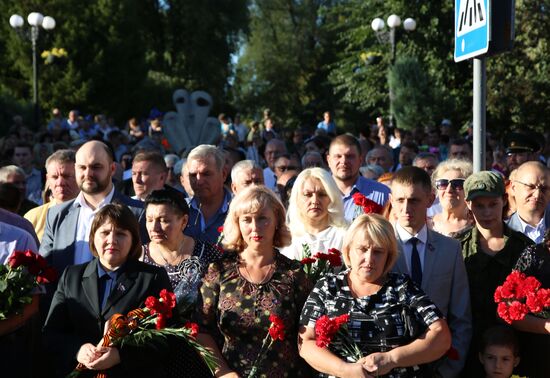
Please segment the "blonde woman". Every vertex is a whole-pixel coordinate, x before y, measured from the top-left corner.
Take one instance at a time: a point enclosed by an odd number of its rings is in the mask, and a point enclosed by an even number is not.
[[[292,244],[280,251],[289,258],[300,260],[304,257],[304,245],[308,246],[312,254],[319,252],[326,252],[331,248],[341,249],[344,235],[347,225],[345,220],[341,195],[334,180],[329,172],[321,168],[311,168],[303,171],[299,174],[293,186],[289,202],[288,213],[288,223],[292,236]]]
[[[432,229],[446,236],[453,237],[473,227],[474,221],[466,204],[464,193],[464,182],[473,172],[472,164],[468,161],[457,159],[452,159],[440,163],[432,175],[432,182],[436,192],[442,211],[434,215],[432,219],[433,225]]]

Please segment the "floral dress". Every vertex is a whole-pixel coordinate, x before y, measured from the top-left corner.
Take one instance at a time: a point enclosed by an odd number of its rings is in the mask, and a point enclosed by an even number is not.
[[[270,280],[262,284],[255,284],[246,280],[239,271],[238,253],[232,252],[226,253],[223,259],[210,265],[201,288],[203,306],[197,310],[200,324],[216,341],[228,365],[243,377],[250,372],[270,326],[269,316],[273,313],[283,320],[285,328],[285,337],[283,341],[274,341],[266,356],[258,366],[259,377],[296,377],[305,376],[308,369],[305,363],[299,356],[297,348],[297,336],[300,312],[311,288],[310,284],[299,262],[291,260],[275,251],[275,270]]]
[[[394,273],[389,273],[381,289],[373,295],[357,298],[352,295],[347,279],[350,270],[336,274],[328,274],[319,280],[307,300],[302,312],[300,324],[314,329],[316,321],[325,314],[331,318],[345,314],[349,314],[349,320],[347,326],[351,337],[365,356],[377,352],[386,352],[399,346],[409,344],[423,334],[432,323],[443,318],[442,314],[424,293],[405,275]],[[421,365],[404,368],[395,368],[384,377],[392,378],[432,377],[432,366]],[[334,354],[341,355],[342,345],[336,337],[329,347]],[[318,374],[323,378],[328,375]]]

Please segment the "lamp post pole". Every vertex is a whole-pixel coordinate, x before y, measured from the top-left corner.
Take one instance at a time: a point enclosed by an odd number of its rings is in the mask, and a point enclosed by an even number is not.
[[[401,24],[401,18],[393,13],[387,20],[387,24],[389,27],[389,31],[385,31],[385,25],[384,20],[380,18],[376,18],[372,21],[371,26],[374,31],[379,42],[383,44],[386,43],[390,44],[391,49],[390,66],[393,67],[396,59],[396,30]],[[393,104],[394,96],[392,88],[388,82],[389,94],[390,113],[389,120],[389,126],[393,128],[394,124]],[[408,18],[403,22],[403,26],[406,31],[414,31],[416,28],[416,22],[413,18]]]
[[[41,27],[46,30],[50,30],[54,29],[56,24],[54,19],[49,16],[44,16],[37,12],[32,12],[27,16],[27,21],[30,26],[30,31],[25,31],[22,29],[24,22],[23,18],[19,14],[14,14],[11,16],[9,21],[11,26],[15,29],[20,36],[30,39],[32,46],[32,63],[33,99],[34,122],[37,130],[39,129],[40,125],[39,89],[38,80],[38,67],[37,44],[40,28]]]

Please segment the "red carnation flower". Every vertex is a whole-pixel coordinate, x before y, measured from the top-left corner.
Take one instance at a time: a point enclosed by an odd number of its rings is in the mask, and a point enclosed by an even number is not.
[[[146,298],[145,302],[145,306],[150,310],[151,314],[154,314],[158,311],[156,311],[159,302],[157,298],[153,296],[150,296]]]
[[[508,311],[509,311],[510,319],[515,320],[522,320],[529,311],[527,305],[517,301],[515,301],[510,304]]]
[[[324,348],[328,346],[331,342],[334,336],[338,332],[340,325],[344,323],[337,324],[336,319],[330,319],[326,314],[317,319],[315,326],[316,344],[319,347]]]
[[[155,326],[158,331],[166,326],[166,317],[159,313],[156,320],[156,324]]]
[[[223,228],[224,230],[223,224],[221,227],[220,225],[217,229],[218,233],[221,233],[219,234],[223,233]]]
[[[42,270],[42,271],[37,277],[37,281],[39,284],[43,284],[55,282],[57,279],[57,271],[52,267],[47,267]]]
[[[194,338],[196,338],[198,334],[199,330],[199,327],[197,323],[187,322],[184,326],[185,329],[189,329],[190,331],[190,336]]]
[[[366,198],[362,193],[358,192],[357,192],[352,195],[354,202],[357,206],[363,207],[363,206],[365,202]]]
[[[285,327],[283,322],[281,318],[274,314],[271,314],[269,317],[271,324],[268,331],[272,339],[275,340],[279,339],[280,341],[284,340],[285,334]]]
[[[497,307],[497,312],[500,318],[502,318],[506,323],[510,324],[513,322],[512,321],[509,314],[508,305],[504,302],[500,302]]]
[[[311,264],[316,262],[316,260],[315,258],[307,257],[305,258],[304,258],[299,262],[303,265],[306,265]]]
[[[379,214],[382,212],[383,208],[382,206],[375,202],[367,198],[366,197],[362,206],[364,214],[376,213],[374,214]]]
[[[165,304],[171,309],[173,309],[176,305],[176,297],[174,293],[169,291],[165,289],[162,289],[160,293],[160,297]]]

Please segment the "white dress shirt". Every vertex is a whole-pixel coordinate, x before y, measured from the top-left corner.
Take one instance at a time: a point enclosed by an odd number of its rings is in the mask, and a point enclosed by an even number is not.
[[[100,203],[94,211],[87,203],[81,191],[72,205],[74,207],[80,207],[75,243],[74,265],[88,262],[93,259],[89,246],[89,236],[91,225],[96,213],[103,207],[111,202],[114,194],[114,185],[110,192]]]
[[[518,218],[520,222],[521,226],[522,233],[523,233],[537,244],[542,243],[544,235],[546,230],[545,224],[545,216],[543,216],[539,222],[536,227],[534,227],[527,223],[522,220],[518,212]]]
[[[407,231],[400,226],[398,222],[395,225],[395,229],[399,237],[402,242],[402,250],[405,257],[406,262],[408,271],[412,276],[411,267],[412,243],[409,241],[415,236],[418,240],[417,245],[417,249],[419,254],[422,272],[424,269],[425,251],[427,240],[427,227],[425,224],[416,235],[412,235]]]

